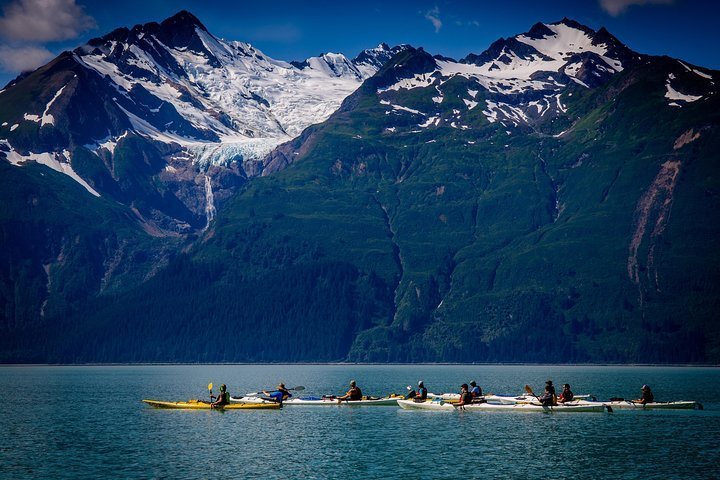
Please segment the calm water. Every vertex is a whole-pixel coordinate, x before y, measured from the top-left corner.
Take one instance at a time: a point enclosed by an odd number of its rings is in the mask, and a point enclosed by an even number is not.
[[[718,478],[720,457],[720,368],[505,366],[202,365],[179,366],[0,367],[0,386],[5,398],[0,416],[0,478],[229,478],[260,476],[271,478],[478,478],[482,477],[681,478]],[[576,393],[592,393],[603,399],[612,396],[636,398],[643,383],[651,384],[658,400],[694,399],[704,403],[705,411],[617,411],[612,414],[532,414],[404,411],[394,407],[288,407],[278,411],[188,411],[154,410],[139,401],[144,398],[176,400],[207,397],[206,383],[227,383],[231,395],[271,387],[278,381],[307,387],[305,394],[341,393],[350,379],[356,379],[366,395],[404,391],[404,386],[423,379],[431,392],[457,391],[459,384],[475,379],[489,393],[518,393],[527,382],[538,391],[549,377],[557,384],[571,383]]]

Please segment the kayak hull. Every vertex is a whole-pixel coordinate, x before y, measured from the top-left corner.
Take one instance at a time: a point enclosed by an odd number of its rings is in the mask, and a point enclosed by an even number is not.
[[[507,412],[547,413],[590,413],[588,412],[600,413],[606,410],[605,404],[577,404],[575,405],[563,404],[556,406],[544,406],[536,404],[525,403],[507,404],[485,403],[478,403],[459,407],[469,411],[484,411]]]
[[[583,401],[576,401],[570,402],[566,405],[596,405],[600,404],[609,406],[613,409],[628,410],[655,410],[666,409],[670,410],[685,409],[703,409],[702,405],[699,402],[693,401],[655,402],[646,404],[642,404],[637,402],[627,401],[615,401],[601,402]]]
[[[452,404],[444,401],[433,401],[417,402],[410,400],[399,399],[395,401],[402,409],[407,410],[415,410],[438,411],[454,411],[455,409]]]
[[[212,409],[210,403],[197,400],[192,400],[184,402],[174,402],[151,400],[143,400],[143,402],[155,408],[170,409],[190,409],[194,410],[207,409],[207,410]],[[232,403],[216,408],[223,410],[257,409],[278,409],[282,406],[278,403],[268,402],[262,403]]]
[[[535,396],[523,394],[515,396],[505,395],[497,395],[491,394],[484,397],[486,401],[493,403],[507,404],[526,403],[537,403],[537,399]],[[575,395],[575,400],[587,400],[590,398],[595,398],[590,395]]]
[[[391,406],[396,405],[397,398],[391,397],[385,397],[377,399],[369,399],[353,401],[343,401],[339,402],[335,399],[301,399],[303,398],[290,399],[284,402],[285,405],[323,406]]]
[[[508,404],[486,403],[476,403],[459,407],[455,407],[451,402],[439,401],[415,402],[411,400],[398,400],[397,402],[400,407],[407,410],[420,410],[451,411],[457,409],[462,409],[468,411],[520,412],[535,413],[559,413],[582,412],[592,412],[599,413],[604,411],[606,408],[603,404],[583,405],[563,405],[550,407],[546,407],[535,404]]]

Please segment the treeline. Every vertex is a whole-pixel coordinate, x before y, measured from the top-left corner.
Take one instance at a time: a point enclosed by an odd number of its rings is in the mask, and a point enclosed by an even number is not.
[[[181,255],[170,266],[140,288],[118,295],[97,297],[84,311],[44,327],[43,338],[49,339],[44,347],[49,362],[261,362],[284,361],[335,361],[344,359],[357,333],[370,326],[368,322],[386,320],[390,313],[392,298],[387,287],[378,276],[361,274],[353,265],[339,262],[323,262],[272,271],[254,279],[242,279],[238,272],[219,263],[197,263]]]

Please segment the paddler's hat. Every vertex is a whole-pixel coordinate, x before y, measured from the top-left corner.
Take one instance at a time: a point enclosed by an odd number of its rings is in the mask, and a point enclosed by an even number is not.
[[[220,391],[225,392],[227,388],[225,384],[222,384],[220,387]]]
[[[563,385],[563,388],[568,388],[569,390],[570,386],[570,385],[566,383],[566,384]]]
[[[461,385],[461,388],[466,389],[468,389],[468,385],[464,383],[464,384]]]
[[[351,380],[350,385],[351,386],[356,386],[356,382],[355,380]]]
[[[285,384],[283,383],[279,383],[279,385],[277,385],[281,388],[285,388]]]
[[[470,384],[471,386],[475,387],[477,385],[475,381],[471,381]]]
[[[649,386],[647,385],[643,385],[641,388],[641,390],[649,390]]]
[[[548,385],[552,385],[553,384],[552,380],[549,380],[545,382],[547,386]]]
[[[422,387],[424,385],[422,380],[418,381],[418,386]]]

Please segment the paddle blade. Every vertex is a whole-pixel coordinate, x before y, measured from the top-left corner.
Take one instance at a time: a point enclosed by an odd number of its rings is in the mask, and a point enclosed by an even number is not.
[[[291,389],[289,390],[301,391],[305,390],[306,387],[304,386],[297,386]]]
[[[525,392],[529,394],[534,396],[534,393],[532,389],[529,385],[526,384],[524,387]]]
[[[209,383],[207,387],[209,391],[212,391],[213,387],[213,383],[211,383],[213,382]]]

